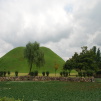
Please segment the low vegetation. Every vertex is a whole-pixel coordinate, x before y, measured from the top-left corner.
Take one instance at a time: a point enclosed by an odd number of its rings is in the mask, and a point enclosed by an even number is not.
[[[38,101],[74,101],[75,98],[75,101],[101,101],[101,83],[93,82],[95,83],[87,82],[88,83],[84,82],[67,82],[53,81],[43,82],[45,81],[41,82],[1,82],[0,85],[0,97],[5,97],[5,96],[10,98],[19,99],[23,99],[25,101],[35,101],[33,100]]]

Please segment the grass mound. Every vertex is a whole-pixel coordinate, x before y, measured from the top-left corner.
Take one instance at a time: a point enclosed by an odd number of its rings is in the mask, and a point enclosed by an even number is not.
[[[0,59],[0,71],[5,71],[3,70],[8,71],[14,72],[17,71],[23,73],[28,73],[29,71],[29,66],[26,59],[24,57],[24,51],[25,47],[18,47],[10,51],[5,55],[1,58]],[[37,70],[40,72],[47,71],[52,72],[50,73],[54,73],[55,69],[54,71],[54,67],[55,61],[58,65],[59,63],[59,70],[58,68],[57,72],[60,72],[63,66],[63,65],[65,62],[64,60],[51,50],[48,48],[44,47],[40,47],[43,52],[44,52],[45,58],[45,65],[43,67],[39,68],[37,68],[34,64],[33,67],[32,71]]]

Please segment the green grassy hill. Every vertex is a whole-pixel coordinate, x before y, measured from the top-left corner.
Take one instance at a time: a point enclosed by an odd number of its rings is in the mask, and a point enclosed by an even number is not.
[[[18,47],[14,49],[9,52],[1,58],[0,59],[0,71],[4,71],[4,70],[13,72],[18,71],[22,73],[28,73],[29,71],[29,66],[27,60],[25,59],[23,53],[24,55],[24,47]],[[45,65],[43,67],[39,68],[37,68],[34,64],[33,69],[32,71],[37,70],[40,72],[45,71],[49,71],[50,73],[54,73],[55,69],[54,71],[54,67],[55,61],[58,65],[59,63],[59,69],[56,71],[59,72],[62,70],[63,65],[65,62],[64,60],[51,50],[50,49],[45,47],[41,47],[41,49],[44,53],[45,57]]]

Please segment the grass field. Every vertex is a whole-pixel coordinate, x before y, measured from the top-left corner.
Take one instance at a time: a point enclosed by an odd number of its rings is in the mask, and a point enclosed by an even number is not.
[[[12,82],[8,81],[10,82],[0,82],[0,97],[4,97],[5,96],[10,98],[14,97],[16,99],[23,99],[25,101],[101,101],[101,82],[93,82],[95,83],[90,82],[86,83],[87,82],[64,82],[56,81],[40,82]],[[101,79],[100,79],[96,81],[101,81]]]

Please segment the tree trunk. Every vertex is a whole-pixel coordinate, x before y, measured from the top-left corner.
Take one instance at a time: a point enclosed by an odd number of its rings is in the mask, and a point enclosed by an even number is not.
[[[29,73],[30,73],[32,68],[32,64],[31,62],[30,69]]]
[[[56,69],[55,71],[55,77],[56,75]]]

